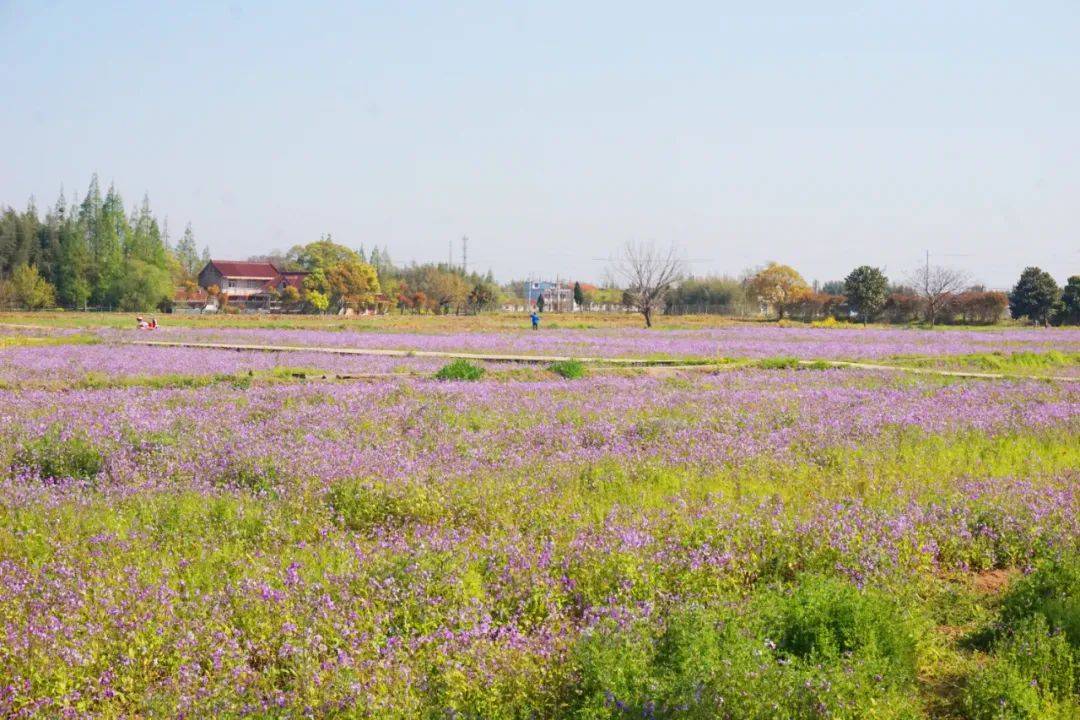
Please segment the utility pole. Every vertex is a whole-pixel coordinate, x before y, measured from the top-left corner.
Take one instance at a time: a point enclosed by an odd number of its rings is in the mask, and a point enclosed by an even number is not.
[[[452,258],[452,240],[448,240],[448,264],[447,262],[448,270],[452,269],[453,265]]]
[[[467,267],[468,245],[468,237],[463,235],[462,240],[462,270],[464,274],[468,273]]]

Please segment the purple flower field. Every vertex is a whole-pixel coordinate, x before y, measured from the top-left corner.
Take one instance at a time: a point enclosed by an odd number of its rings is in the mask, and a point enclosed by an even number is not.
[[[791,356],[806,359],[877,359],[905,355],[939,356],[997,352],[1080,352],[1080,329],[1066,328],[1038,329],[934,330],[871,328],[821,328],[749,324],[707,329],[651,331],[643,329],[546,329],[540,332],[409,333],[229,328],[163,328],[151,339],[248,344],[287,345],[554,355],[581,357],[665,357],[694,358]],[[139,336],[133,331],[108,331],[107,336],[128,339]]]
[[[0,381],[12,385],[38,381],[75,382],[89,375],[116,377],[235,374],[249,371],[268,371],[277,368],[293,368],[317,370],[341,374],[432,373],[444,363],[437,359],[370,356],[348,356],[309,352],[265,352],[188,348],[145,347],[101,343],[103,344],[32,346],[0,348]]]
[[[23,428],[58,428],[60,439],[91,433],[95,444],[110,448],[106,458],[133,472],[108,476],[121,484],[159,483],[180,475],[186,486],[211,487],[246,467],[266,467],[273,474],[327,482],[352,477],[398,480],[465,477],[533,467],[557,468],[565,464],[656,461],[708,471],[762,457],[786,460],[804,448],[853,448],[910,431],[944,433],[976,430],[990,434],[1072,428],[1080,418],[1080,383],[1053,385],[1034,381],[991,383],[918,383],[873,371],[733,371],[701,378],[595,377],[580,381],[441,383],[429,380],[360,384],[258,386],[240,394],[231,387],[161,390],[131,388],[97,391],[7,393],[3,413],[9,445],[19,445]],[[144,443],[127,439],[161,436],[180,438],[148,453]]]
[[[5,348],[0,354],[0,542],[0,717],[724,718],[965,717],[967,696],[941,694],[916,678],[945,666],[973,688],[998,687],[983,675],[1009,660],[1005,649],[979,649],[963,639],[996,622],[997,600],[980,589],[988,578],[1013,579],[1080,556],[1080,381],[954,379],[853,369],[726,369],[658,375],[595,371],[575,381],[531,374],[492,374],[476,382],[431,380],[442,360],[141,347],[103,343]],[[161,336],[268,343],[515,351],[702,355],[720,338],[752,356],[885,357],[922,342],[941,354],[983,352],[982,342],[1072,352],[1077,336],[1057,331],[944,332],[758,329],[757,337],[742,329],[654,334],[559,331],[546,335],[425,335],[278,331],[162,332]],[[246,383],[65,387],[45,384],[87,377],[231,375],[281,366],[398,374],[371,383],[255,377]],[[1071,695],[1034,694],[1039,712],[1071,713]],[[1031,642],[1062,642],[1055,628]]]

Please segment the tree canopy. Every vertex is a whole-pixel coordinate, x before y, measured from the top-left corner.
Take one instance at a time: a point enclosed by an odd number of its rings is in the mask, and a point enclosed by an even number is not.
[[[33,199],[22,214],[9,207],[0,216],[0,278],[9,278],[11,282],[29,283],[27,270],[16,280],[16,270],[25,267],[33,270],[44,285],[31,284],[42,291],[30,293],[39,299],[51,293],[54,302],[67,307],[95,306],[142,310],[149,310],[170,301],[174,288],[184,279],[176,276],[187,270],[166,247],[162,231],[146,197],[127,213],[119,191],[111,185],[103,196],[96,174],[81,201],[69,201],[62,191],[56,202],[41,217]],[[185,238],[194,243],[188,232]]]
[[[325,274],[331,302],[340,307],[373,303],[380,292],[380,284],[375,268],[370,264],[360,261],[356,255],[356,259],[348,259],[335,263],[325,270]]]
[[[1080,323],[1080,275],[1075,275],[1069,277],[1061,295],[1061,309],[1060,318],[1062,322],[1073,324]]]
[[[1051,275],[1037,267],[1029,267],[1024,270],[1009,296],[1010,312],[1014,318],[1026,317],[1033,322],[1047,324],[1057,305],[1061,292]]]
[[[811,293],[810,287],[799,273],[789,266],[773,262],[750,278],[748,282],[748,290],[751,295],[774,309],[779,319],[783,319],[785,315],[793,307]]]
[[[321,269],[325,271],[335,265],[345,262],[362,262],[360,256],[353,250],[333,242],[330,236],[326,235],[319,240],[308,244],[295,246],[291,249],[286,257],[305,270],[310,271]]]
[[[884,308],[888,295],[889,280],[880,269],[864,265],[854,269],[844,280],[844,293],[849,307],[856,312],[859,318],[864,324],[876,318]]]

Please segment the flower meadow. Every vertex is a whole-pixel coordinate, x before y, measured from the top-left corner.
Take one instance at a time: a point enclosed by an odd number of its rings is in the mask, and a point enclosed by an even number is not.
[[[789,356],[804,359],[868,360],[899,356],[950,356],[983,353],[1047,352],[1080,353],[1080,329],[1068,328],[1036,329],[1006,328],[930,330],[848,326],[829,328],[750,323],[703,329],[671,330],[655,332],[639,328],[589,329],[550,328],[537,333],[525,329],[525,318],[520,332],[442,332],[410,333],[382,331],[241,328],[235,327],[201,328],[172,327],[160,329],[151,339],[223,343],[514,354],[609,358],[618,357],[660,357],[698,359]],[[133,330],[102,330],[104,337],[130,339],[137,335]]]
[[[0,383],[10,386],[61,386],[103,384],[122,378],[159,378],[163,376],[212,378],[259,372],[266,373],[277,371],[288,373],[292,371],[354,375],[432,373],[443,364],[438,359],[377,356],[354,356],[309,352],[263,352],[200,348],[146,347],[101,343],[75,345],[57,344],[43,346],[29,345],[0,349]]]
[[[436,380],[433,359],[262,353],[70,343],[0,348],[0,717],[513,718],[1073,718],[1080,708],[1080,381],[1016,379],[977,380],[854,369],[738,367],[693,370],[484,373],[475,380]],[[666,333],[632,340],[663,354],[684,340]],[[298,365],[332,373],[297,377],[273,369]],[[334,380],[334,373],[385,373],[375,381]],[[218,375],[230,380],[193,384],[184,378]],[[964,353],[975,341],[949,331]],[[879,342],[894,352],[891,330]]]

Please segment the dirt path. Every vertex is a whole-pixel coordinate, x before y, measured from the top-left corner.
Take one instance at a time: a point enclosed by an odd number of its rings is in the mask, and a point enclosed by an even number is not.
[[[1001,373],[958,370],[946,370],[930,368],[919,368],[907,366],[870,363],[853,361],[819,360],[800,360],[799,365],[812,365],[824,363],[838,367],[851,367],[864,369],[896,371],[917,374],[971,378],[996,379],[1048,380],[1066,382],[1080,382],[1080,378],[1064,376]]]
[[[599,357],[578,357],[547,355],[492,354],[444,351],[356,348],[325,346],[309,346],[242,344],[144,340],[135,340],[128,343],[133,345],[219,349],[242,351],[283,352],[309,352],[346,355],[443,358],[448,359],[460,358],[479,361],[518,363],[546,363],[575,360],[585,363],[632,366],[685,365],[686,359],[605,358]]]

